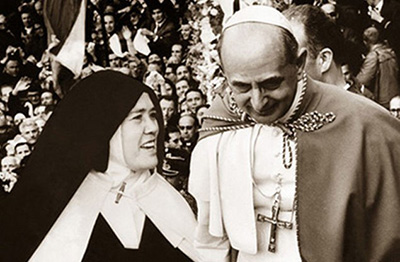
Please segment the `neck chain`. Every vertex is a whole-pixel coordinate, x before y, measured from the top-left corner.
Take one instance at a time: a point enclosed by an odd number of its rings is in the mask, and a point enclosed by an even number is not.
[[[255,181],[254,179],[255,173],[254,169],[255,163],[255,146],[262,127],[260,125],[259,127],[252,131],[250,143],[250,163],[251,175],[252,183],[254,187],[267,201],[271,198],[263,192],[259,187]],[[274,193],[272,196],[274,199],[274,204],[279,203],[281,200],[281,192],[282,188],[283,174],[279,173],[276,175],[277,185]],[[294,196],[293,202],[292,209],[287,210],[281,209],[281,211],[290,212],[292,212],[290,221],[291,220],[292,222],[294,217],[294,212],[296,209],[296,199]]]

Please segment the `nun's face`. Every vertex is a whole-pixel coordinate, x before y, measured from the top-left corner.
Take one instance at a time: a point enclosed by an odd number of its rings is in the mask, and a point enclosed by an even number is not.
[[[152,102],[148,94],[147,93],[143,93],[136,104],[121,125],[122,137],[122,145],[125,161],[130,169],[134,171],[142,171],[154,168],[156,167],[158,161],[157,156],[157,137],[159,132],[159,128],[156,117],[156,111]]]

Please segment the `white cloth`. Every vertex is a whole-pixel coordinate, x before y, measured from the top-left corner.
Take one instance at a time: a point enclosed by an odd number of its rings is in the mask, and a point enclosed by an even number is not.
[[[110,48],[114,54],[121,58],[124,56],[121,45],[120,40],[118,34],[114,33],[109,39],[109,44]]]
[[[146,37],[141,34],[142,29],[139,29],[136,34],[133,41],[133,44],[136,50],[141,53],[147,56],[148,55],[149,55],[151,51],[148,45],[149,41]]]
[[[164,236],[175,247],[179,247],[187,256],[197,261],[197,254],[193,247],[193,233],[196,226],[196,220],[189,206],[178,192],[158,174],[151,175],[148,171],[141,174],[135,174],[127,166],[123,155],[121,134],[120,127],[110,141],[110,154],[108,167],[105,173],[91,171],[86,177],[76,192],[29,261],[47,262],[56,261],[60,262],[81,261],[85,253],[97,217],[101,213],[116,235],[126,248],[138,249],[140,243],[146,214]],[[118,204],[115,202],[120,186],[124,181],[126,185],[125,190]]]
[[[381,0],[377,5],[376,3],[375,9],[380,15],[381,12],[383,7],[384,1],[385,0]]]
[[[296,223],[292,230],[277,229],[277,250],[275,254],[266,251],[269,238],[269,223],[256,222],[256,214],[261,213],[267,216],[271,216],[271,201],[261,196],[254,187],[252,181],[252,159],[254,155],[254,179],[259,183],[258,187],[267,195],[272,196],[278,183],[273,178],[277,173],[282,173],[282,209],[292,209],[295,187],[296,151],[294,142],[290,141],[293,152],[293,164],[290,170],[285,170],[282,161],[282,132],[278,127],[257,125],[250,128],[225,132],[205,138],[198,143],[192,155],[191,166],[191,175],[189,185],[190,192],[195,196],[199,206],[198,226],[196,234],[196,244],[206,261],[229,261],[228,253],[231,246],[239,251],[238,261],[301,261],[297,242],[296,229]],[[279,219],[287,221],[291,219],[291,212],[283,212]]]

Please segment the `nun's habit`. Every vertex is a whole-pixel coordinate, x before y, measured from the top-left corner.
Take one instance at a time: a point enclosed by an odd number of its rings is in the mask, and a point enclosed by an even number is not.
[[[120,125],[143,93],[147,93],[156,108],[159,130],[157,145],[159,164],[162,163],[163,143],[162,115],[156,97],[149,88],[137,81],[120,73],[109,71],[104,71],[93,75],[79,82],[59,104],[44,130],[21,178],[10,195],[0,201],[0,261],[69,261],[186,261],[197,260],[197,255],[192,244],[196,221],[188,205],[177,191],[157,174],[150,171],[142,175],[138,176],[127,167],[123,154]]]

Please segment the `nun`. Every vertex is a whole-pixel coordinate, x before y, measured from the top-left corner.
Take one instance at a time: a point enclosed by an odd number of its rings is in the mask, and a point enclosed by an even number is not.
[[[128,76],[112,71],[102,71],[94,74],[77,83],[66,97],[62,100],[49,120],[20,179],[11,192],[0,201],[0,261],[59,261],[73,262],[78,261],[195,261],[199,260],[193,245],[193,238],[196,220],[189,206],[178,192],[158,174],[157,170],[162,170],[163,140],[163,121],[161,111],[156,97],[150,88]]]

